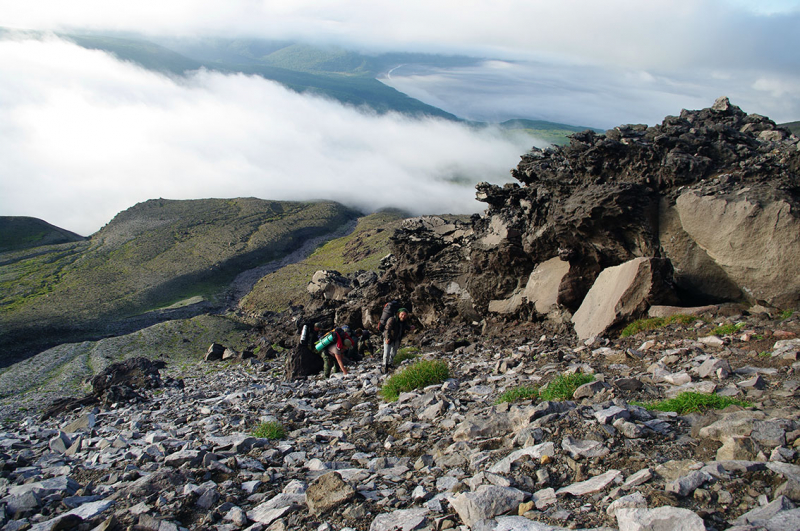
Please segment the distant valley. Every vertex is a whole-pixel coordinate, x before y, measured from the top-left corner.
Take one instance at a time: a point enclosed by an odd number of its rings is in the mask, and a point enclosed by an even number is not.
[[[322,95],[348,105],[368,108],[379,113],[396,112],[413,116],[428,116],[469,123],[478,128],[494,125],[506,130],[526,133],[533,137],[555,144],[565,144],[569,134],[587,129],[602,130],[580,124],[574,125],[523,118],[508,120],[495,124],[471,122],[413,98],[379,81],[379,77],[396,66],[413,64],[427,67],[452,68],[476,65],[485,59],[472,57],[417,53],[387,53],[368,55],[336,47],[321,47],[295,42],[252,39],[193,39],[165,38],[149,41],[138,37],[83,34],[62,34],[61,37],[88,49],[102,50],[151,70],[172,75],[180,75],[202,68],[227,73],[241,73],[270,79],[298,92]]]

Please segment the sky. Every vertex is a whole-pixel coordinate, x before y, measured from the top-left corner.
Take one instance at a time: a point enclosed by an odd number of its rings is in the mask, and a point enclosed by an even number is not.
[[[491,129],[479,132],[454,123],[375,114],[316,97],[298,95],[262,78],[199,71],[182,80],[166,77],[50,36],[44,39],[0,39],[0,215],[31,215],[86,236],[96,231],[120,211],[146,199],[255,196],[267,199],[335,199],[367,211],[393,205],[415,213],[476,212],[485,207],[474,200],[473,182],[504,182],[532,141],[506,137]],[[471,67],[446,69],[398,68],[382,81],[414,97],[468,119],[490,121],[524,117],[602,128],[628,123],[658,123],[667,115],[707,107],[723,94],[747,112],[765,115],[779,122],[800,120],[800,0],[771,1],[721,0],[458,0],[355,1],[349,0],[187,0],[119,2],[104,0],[0,0],[0,27],[29,30],[134,32],[145,36],[209,36],[289,39],[343,46],[365,53],[404,51],[470,55],[486,59]]]

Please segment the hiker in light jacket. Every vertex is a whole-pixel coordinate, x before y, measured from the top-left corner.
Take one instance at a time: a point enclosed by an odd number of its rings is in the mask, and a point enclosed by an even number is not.
[[[401,340],[406,330],[411,329],[410,320],[410,314],[406,308],[400,308],[395,316],[391,317],[387,320],[384,332],[383,372],[386,373],[393,367],[393,361],[398,351]]]
[[[327,379],[331,373],[335,371],[337,365],[344,375],[348,374],[344,361],[344,353],[353,346],[353,340],[347,333],[340,328],[336,328],[333,332],[336,336],[336,340],[324,349],[322,353],[324,368],[324,374]]]

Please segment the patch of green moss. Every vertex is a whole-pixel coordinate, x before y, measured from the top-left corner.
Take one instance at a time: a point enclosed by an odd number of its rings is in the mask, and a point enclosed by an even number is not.
[[[736,405],[742,407],[750,407],[751,403],[741,400],[722,396],[715,394],[704,394],[692,392],[683,392],[674,398],[656,402],[644,403],[636,403],[649,410],[654,410],[668,412],[675,412],[679,414],[696,413],[701,413],[713,409],[723,409],[731,405]]]
[[[545,401],[555,401],[570,400],[577,388],[584,384],[594,381],[595,379],[594,375],[581,373],[563,374],[558,376],[539,392],[540,398]]]
[[[744,323],[738,323],[736,324],[727,324],[718,326],[714,328],[711,332],[712,335],[722,336],[734,334],[744,328],[747,325]]]
[[[444,382],[449,376],[449,370],[446,362],[439,360],[420,360],[400,371],[394,374],[387,379],[380,391],[380,395],[387,401],[391,402],[398,400],[400,392],[407,392],[416,389],[420,389],[435,384]]]
[[[662,328],[672,324],[676,324],[687,325],[696,322],[699,318],[696,316],[681,314],[675,314],[665,318],[658,317],[654,318],[640,319],[633,322],[624,328],[620,334],[621,337],[629,337],[643,331],[648,331]]]
[[[539,391],[538,387],[528,386],[518,386],[506,390],[496,399],[495,403],[498,404],[506,402],[515,402],[527,400],[536,400],[539,396]]]

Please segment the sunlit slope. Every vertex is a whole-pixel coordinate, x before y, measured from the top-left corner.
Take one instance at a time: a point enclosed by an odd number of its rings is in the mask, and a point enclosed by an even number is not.
[[[381,259],[390,252],[390,238],[406,216],[401,212],[393,210],[376,213],[359,219],[358,224],[353,232],[344,237],[332,240],[319,248],[310,256],[298,263],[288,265],[262,278],[242,301],[241,306],[244,311],[255,313],[286,310],[290,304],[305,304],[310,300],[306,288],[316,270],[331,269],[346,274],[360,270],[377,271]]]
[[[119,214],[88,241],[50,246],[0,254],[0,346],[6,352],[30,350],[32,345],[51,344],[122,332],[158,320],[158,310],[188,300],[206,311],[221,304],[223,295],[233,279],[241,272],[282,257],[297,248],[308,238],[329,233],[357,216],[356,212],[334,202],[277,202],[249,198],[228,200],[218,199],[179,201],[159,199],[141,203]],[[143,321],[138,324],[121,325],[121,321],[136,316]]]

